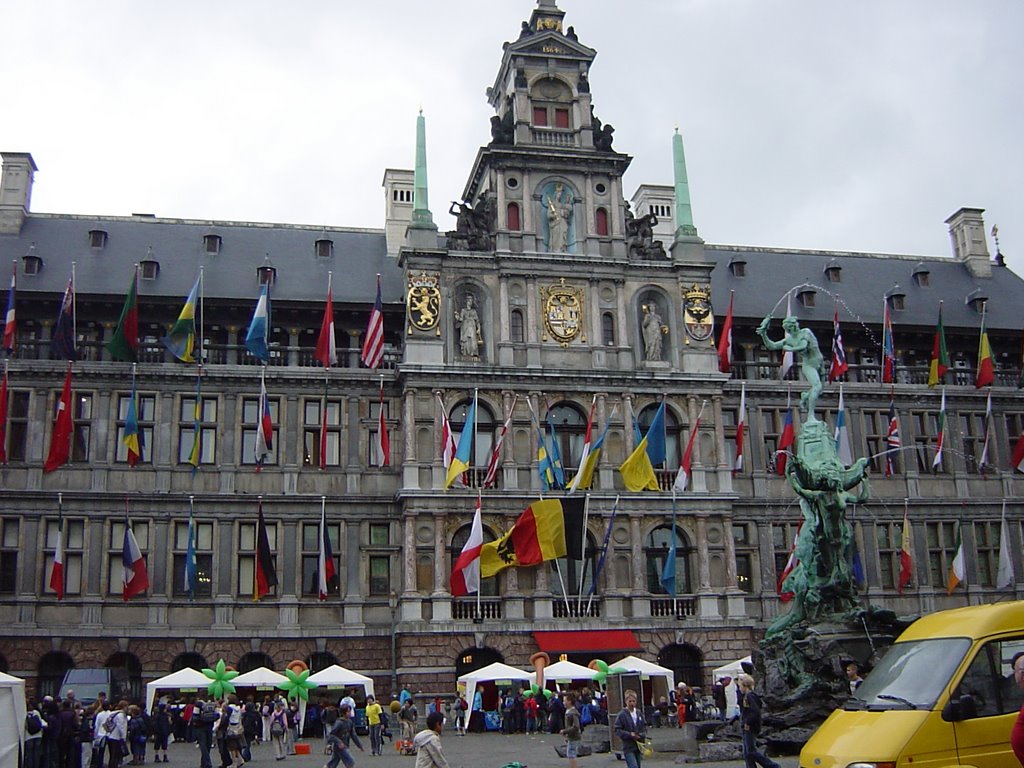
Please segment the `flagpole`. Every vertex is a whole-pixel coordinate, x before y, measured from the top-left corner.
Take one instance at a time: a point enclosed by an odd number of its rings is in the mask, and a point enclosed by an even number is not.
[[[593,577],[593,587],[589,595],[585,615],[589,616],[590,611],[594,595],[597,590],[597,583],[603,568],[610,540],[611,532],[619,502],[620,496],[617,494],[608,523],[600,557]]]
[[[204,269],[201,265],[199,268],[199,295],[200,305],[199,312],[200,318],[198,331],[199,341],[199,352],[198,363],[200,370],[205,358],[204,333],[204,319],[205,296]]]
[[[477,425],[479,420],[475,411],[474,413],[472,441],[472,449],[470,453],[470,467],[474,469],[472,480],[477,487],[479,493],[480,487],[480,483],[478,482],[476,466],[477,442],[477,434],[478,436]],[[473,399],[474,405],[478,407],[478,388],[474,388],[474,395]]]
[[[671,544],[673,551],[673,566],[675,566],[675,561],[674,552],[676,544],[676,521],[677,517],[676,494],[675,488],[673,489],[672,498],[672,529]],[[677,594],[675,578],[675,573],[673,570],[672,579],[672,598],[673,618],[678,618],[677,611]]]
[[[72,276],[71,280],[72,286],[72,346],[76,351],[77,358],[77,301],[76,266],[76,262],[72,261],[71,268]]]
[[[476,616],[482,619],[481,599],[482,585],[478,584],[476,592]],[[480,488],[478,486],[478,507],[482,508],[482,493]]]
[[[581,561],[579,587],[577,605],[577,613],[582,606],[582,592],[584,583],[587,564],[586,549],[587,551],[587,527],[589,511],[590,497],[590,492],[585,493],[582,541],[583,557]]]
[[[549,464],[551,460],[548,453],[543,431],[540,426],[538,417],[534,406],[531,397],[527,394],[526,399],[531,415],[531,419],[538,432],[538,437],[547,457]],[[540,500],[544,501],[544,484],[542,481],[540,492]],[[538,458],[538,476],[541,472],[541,469]]]
[[[560,585],[563,593],[563,598],[565,603],[567,618],[571,618],[571,610],[564,579],[563,578],[562,570],[560,564],[560,558],[555,559],[556,568],[559,578]]]
[[[195,556],[195,545],[194,538],[196,534],[194,526],[194,495],[189,495],[189,501],[190,507],[188,533],[189,541],[186,547],[186,557],[185,572],[188,589],[190,602],[194,600],[195,593],[194,584],[194,580],[189,575],[189,564],[188,552],[189,546],[193,551],[193,559]]]

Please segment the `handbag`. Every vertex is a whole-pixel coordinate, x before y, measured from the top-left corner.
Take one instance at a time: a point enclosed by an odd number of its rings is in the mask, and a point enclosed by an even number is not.
[[[637,742],[637,746],[642,757],[645,758],[650,758],[654,753],[653,745],[650,739],[644,739],[643,741]]]

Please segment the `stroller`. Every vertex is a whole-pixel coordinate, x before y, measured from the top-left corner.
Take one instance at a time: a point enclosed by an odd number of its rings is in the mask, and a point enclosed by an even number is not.
[[[404,740],[400,739],[395,742],[395,747],[399,754],[409,756],[413,756],[417,754],[417,749],[412,740]]]

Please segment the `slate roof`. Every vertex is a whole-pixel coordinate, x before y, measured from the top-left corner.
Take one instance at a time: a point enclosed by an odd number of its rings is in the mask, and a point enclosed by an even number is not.
[[[205,296],[251,301],[259,292],[256,270],[268,257],[277,274],[273,292],[281,300],[324,301],[329,271],[333,271],[333,295],[335,303],[371,303],[375,296],[377,272],[381,273],[383,302],[400,303],[404,283],[395,259],[387,256],[384,230],[350,229],[294,225],[128,217],[94,217],[32,213],[26,220],[19,237],[0,236],[0,264],[19,260],[18,292],[63,292],[71,273],[71,262],[75,262],[78,294],[124,295],[135,264],[147,258],[148,247],[160,267],[157,279],[140,281],[140,295],[183,299],[190,291],[201,265],[204,269]],[[43,268],[38,275],[24,275],[20,261],[34,242],[34,253],[43,260]],[[215,234],[222,238],[221,252],[215,255],[205,253],[204,235]],[[88,232],[95,229],[108,232],[107,245],[100,249],[90,247]],[[314,243],[321,238],[334,241],[332,258],[317,257]]]
[[[839,307],[840,322],[844,323],[858,317],[867,324],[881,325],[884,297],[898,287],[904,298],[904,309],[893,313],[893,324],[935,328],[939,301],[943,300],[943,322],[946,327],[980,327],[981,314],[967,304],[967,297],[977,290],[987,298],[986,327],[992,330],[1020,331],[1024,322],[1024,280],[1006,267],[992,264],[992,278],[974,278],[964,265],[953,258],[874,254],[802,251],[707,245],[706,257],[717,264],[712,274],[712,299],[716,315],[723,317],[728,306],[730,290],[735,290],[734,316],[759,319],[772,311],[777,319],[786,314],[785,294],[790,289],[808,282],[816,287],[816,307],[808,308],[793,300],[793,315],[812,322],[831,323],[834,309],[833,295],[841,299]],[[823,272],[828,264],[841,267],[841,282],[831,284]],[[733,259],[745,260],[745,277],[735,277],[728,266]],[[927,287],[919,286],[913,278],[914,271],[923,269],[929,273]]]

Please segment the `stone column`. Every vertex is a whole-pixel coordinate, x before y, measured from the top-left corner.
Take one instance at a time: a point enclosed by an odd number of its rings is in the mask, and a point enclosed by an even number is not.
[[[633,395],[628,392],[622,394],[624,428],[625,432],[624,436],[624,440],[627,456],[636,448],[635,433],[632,404],[633,400]]]
[[[696,514],[697,549],[699,582],[698,591],[705,592],[710,591],[710,562],[708,554],[707,525],[707,512],[701,512]]]
[[[644,593],[646,590],[641,531],[642,512],[630,512],[628,516],[630,527],[630,536],[632,567],[632,590],[636,593]]]
[[[403,550],[401,559],[403,591],[400,602],[400,613],[402,621],[422,621],[421,597],[417,591],[416,578],[416,548],[415,527],[417,516],[414,511],[407,510],[404,514]]]
[[[735,542],[732,530],[733,524],[731,509],[722,514],[722,524],[724,531],[724,553],[726,569],[726,583],[725,587],[728,617],[733,618],[745,618],[746,599],[745,594],[738,586],[738,579],[737,575]]]
[[[419,465],[416,453],[416,407],[417,389],[411,388],[403,391],[403,412],[402,416],[403,454],[402,466],[403,478],[403,487],[409,489],[419,489]]]
[[[515,431],[511,424],[505,436],[502,448],[501,464],[502,470],[502,488],[509,490],[518,488],[518,467],[515,461]],[[510,414],[516,394],[510,390],[502,390],[503,413],[502,418],[503,420]]]
[[[299,356],[300,347],[299,336],[300,328],[288,328],[288,335],[289,337],[286,360],[288,365],[294,367],[300,365]]]

